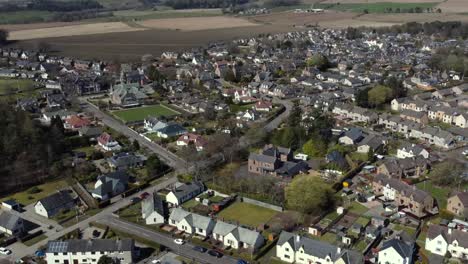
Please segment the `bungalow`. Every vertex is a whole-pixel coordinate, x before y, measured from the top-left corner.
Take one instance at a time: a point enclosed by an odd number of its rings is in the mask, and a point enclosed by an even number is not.
[[[24,221],[23,219],[15,214],[12,214],[8,212],[2,212],[0,215],[0,232],[8,235],[15,236],[20,236],[25,232]]]
[[[459,216],[465,216],[465,213],[468,213],[467,209],[468,207],[468,193],[464,192],[462,192],[448,198],[447,203],[447,211]]]
[[[143,200],[141,205],[142,213],[142,217],[147,225],[156,224],[164,224],[168,216],[168,210],[167,205],[156,192]]]
[[[103,133],[102,129],[100,127],[90,126],[86,126],[84,127],[80,127],[82,128],[78,129],[79,136],[93,138],[93,139],[99,136]]]
[[[194,144],[195,147],[197,151],[201,151],[204,149],[208,142],[201,136],[196,134],[191,133],[187,133],[181,136],[180,136],[176,142],[177,146],[187,146],[190,144]]]
[[[453,229],[444,226],[436,225],[429,225],[426,238],[425,245],[425,249],[430,252],[437,255],[444,256],[448,253],[450,253],[451,257],[462,259],[464,261],[468,260],[468,233],[461,230]]]
[[[100,147],[106,151],[118,151],[122,148],[121,147],[118,142],[114,140],[112,136],[106,132],[104,132],[99,136],[97,140]]]
[[[262,100],[257,102],[256,102],[254,107],[256,111],[264,112],[268,112],[272,110],[272,103],[267,101]]]
[[[129,176],[126,171],[118,171],[99,176],[96,182],[94,187],[95,189],[91,191],[92,196],[97,199],[103,200],[107,200],[123,192],[127,189],[129,180]]]
[[[308,264],[309,263],[327,263],[340,264],[345,263],[362,264],[364,261],[362,254],[351,250],[341,248],[321,241],[299,236],[295,234],[284,231],[281,233],[276,246],[276,257],[285,262],[292,263]]]
[[[204,237],[208,237],[211,233],[216,223],[209,217],[203,216],[196,214],[188,212],[180,208],[174,208],[171,213],[169,219],[169,225],[177,227],[178,230],[192,235],[198,235]]]
[[[48,218],[52,217],[58,214],[62,211],[68,210],[72,209],[75,205],[75,200],[71,196],[68,191],[58,191],[58,192],[39,200],[34,206],[35,213]]]
[[[415,247],[414,243],[404,241],[400,239],[395,238],[383,242],[383,244],[378,253],[378,263],[380,264],[390,263],[409,264],[413,264],[413,256],[415,252]]]
[[[202,182],[196,181],[189,183],[176,183],[174,188],[166,195],[166,200],[170,205],[177,206],[193,198],[201,193],[205,190],[205,187]]]
[[[255,231],[242,227],[240,227],[220,221],[217,221],[214,227],[213,232],[213,238],[221,242],[226,246],[229,246],[235,249],[242,249],[242,248],[251,250],[255,252],[257,250],[264,244],[264,238],[259,232]]]

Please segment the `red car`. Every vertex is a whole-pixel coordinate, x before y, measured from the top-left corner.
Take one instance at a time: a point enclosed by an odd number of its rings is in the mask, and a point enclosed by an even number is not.
[[[142,199],[142,200],[146,198],[150,195],[148,192],[145,192],[139,195],[140,199]]]

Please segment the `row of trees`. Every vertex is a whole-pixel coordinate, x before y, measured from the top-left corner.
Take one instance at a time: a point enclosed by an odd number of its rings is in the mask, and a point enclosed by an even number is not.
[[[9,35],[7,30],[1,29],[0,30],[0,45],[5,45],[7,43],[8,39],[8,35]]]
[[[402,82],[392,75],[379,84],[373,87],[369,87],[365,89],[359,91],[356,95],[356,101],[357,105],[362,107],[369,108],[381,107],[386,103],[390,102],[392,99],[406,96],[407,92],[402,83]]]
[[[97,9],[104,8],[98,1],[94,0],[73,0],[69,1],[51,0],[36,0],[31,2],[25,6],[12,3],[2,5],[2,11],[7,12],[14,12],[24,10],[36,10],[56,12],[67,12],[84,10]]]
[[[233,6],[245,4],[249,2],[249,0],[165,0],[164,4],[171,7],[175,9],[179,9],[202,8],[222,8],[231,7]]]
[[[437,21],[432,22],[420,23],[415,22],[411,22],[400,25],[396,25],[389,27],[384,27],[373,29],[379,33],[404,33],[417,34],[422,33],[428,35],[438,34],[442,37],[447,38],[461,38],[466,39],[468,36],[468,24],[464,22],[457,21],[445,22]]]

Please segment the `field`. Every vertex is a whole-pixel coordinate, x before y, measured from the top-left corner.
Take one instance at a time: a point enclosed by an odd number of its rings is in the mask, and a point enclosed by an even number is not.
[[[203,17],[181,18],[157,19],[147,20],[137,23],[140,25],[148,28],[181,30],[186,31],[204,30],[211,29],[229,28],[238,27],[246,27],[255,26],[257,25],[244,19],[224,16],[217,16],[215,17]]]
[[[17,12],[5,12],[0,15],[0,24],[8,24],[23,23],[27,21],[32,22],[41,22],[46,21],[53,16],[53,12],[43,11],[19,11]]]
[[[436,7],[441,8],[441,9],[443,13],[468,13],[468,2],[465,0],[447,0],[445,1],[444,1]]]
[[[34,89],[33,82],[32,80],[24,79],[0,79],[0,95],[6,94],[10,93],[14,91],[25,91],[32,90]]]
[[[435,2],[439,3],[444,1],[441,0],[326,0],[321,2],[319,2],[323,4],[334,3],[346,4],[351,3],[362,3],[360,4],[368,3],[372,4],[373,3],[400,3],[404,4],[413,3],[420,3]]]
[[[85,35],[104,33],[110,33],[135,31],[144,30],[140,28],[132,27],[124,23],[120,22],[109,22],[105,23],[101,23],[87,24],[76,25],[57,27],[46,28],[30,29],[15,31],[10,32],[9,39],[14,40],[23,40],[43,38],[48,38],[68,36]]]
[[[180,114],[164,106],[160,105],[156,105],[154,106],[149,106],[136,108],[125,110],[114,111],[113,114],[120,119],[125,122],[130,122],[141,121],[145,119],[146,117],[151,116],[159,117],[160,116],[171,116]]]
[[[239,222],[242,225],[246,225],[252,227],[257,227],[262,224],[266,224],[273,216],[277,214],[277,212],[273,210],[258,206],[246,203],[236,202],[220,212],[218,216],[219,219],[227,221]]]
[[[56,181],[50,182],[36,186],[39,188],[40,192],[36,193],[28,193],[28,190],[21,192],[15,194],[4,198],[2,200],[14,199],[19,203],[25,206],[26,205],[33,203],[52,194],[58,190],[62,189],[68,186],[68,184],[64,181],[66,180],[60,180]]]
[[[426,191],[432,195],[437,201],[439,208],[446,208],[448,195],[449,197],[450,190],[448,189],[441,188],[434,185],[429,181],[425,181],[417,184],[415,185],[420,189]]]
[[[329,4],[319,4],[315,5],[316,8],[331,9],[339,11],[345,11],[349,12],[364,13],[366,9],[370,13],[385,13],[389,9],[394,10],[399,9],[403,12],[407,12],[411,9],[413,10],[417,8],[424,10],[435,7],[439,3],[435,2],[429,2],[407,3],[380,2],[378,3],[351,3]]]
[[[158,19],[179,18],[202,17],[221,16],[222,14],[221,9],[186,9],[182,10],[169,10],[165,11],[143,10],[131,10],[115,11],[113,16],[121,20],[130,20],[134,19],[137,20]]]

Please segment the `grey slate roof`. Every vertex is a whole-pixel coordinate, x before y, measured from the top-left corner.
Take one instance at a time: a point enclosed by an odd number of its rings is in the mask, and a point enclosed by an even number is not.
[[[341,258],[348,264],[353,264],[364,263],[363,258],[361,254],[357,252],[345,249],[338,250],[340,249],[333,245],[320,241],[312,239],[305,237],[301,237],[289,232],[283,231],[280,235],[279,239],[277,244],[281,246],[285,244],[285,243],[289,243],[293,250],[297,251],[301,248],[303,248],[305,253],[324,259],[326,256],[330,256],[331,260],[335,261]]]
[[[2,227],[8,230],[13,230],[21,219],[20,217],[7,212],[4,212],[0,214],[0,227]]]
[[[177,187],[176,187],[175,191],[173,191],[174,194],[178,199],[185,196],[190,193],[194,192],[198,190],[201,192],[204,190],[204,186],[202,182],[198,181],[193,181],[195,182],[183,184]]]
[[[178,222],[184,219],[193,227],[203,229],[203,230],[207,230],[209,226],[213,221],[211,218],[204,216],[188,212],[180,208],[174,208],[172,212],[171,213],[170,219],[175,221]]]
[[[456,240],[458,242],[459,246],[466,248],[468,247],[468,233],[460,230],[455,229],[451,230],[451,234],[449,234],[448,227],[437,225],[429,225],[428,231],[427,234],[427,238],[432,239],[433,239],[441,234],[444,238],[449,244]]]
[[[164,202],[158,194],[154,193],[155,194],[151,195],[142,201],[142,209],[143,215],[148,216],[153,212],[157,212],[157,213],[165,218],[167,217],[167,208]]]
[[[399,239],[394,238],[394,239],[389,240],[384,242],[382,247],[381,250],[383,250],[389,248],[394,248],[402,258],[407,258],[412,259],[414,251],[414,243],[409,244]]]
[[[73,199],[67,191],[60,191],[56,193],[55,193],[44,198],[38,201],[38,202],[42,202],[41,203],[46,210],[48,212],[49,212],[56,209],[61,208],[66,205],[74,201]]]
[[[422,190],[418,189],[415,185],[411,186],[399,180],[394,178],[390,178],[385,175],[381,174],[379,174],[375,176],[374,181],[376,181],[383,185],[387,185],[401,193],[403,193],[407,196],[413,196],[413,199],[418,202],[423,203],[426,198],[431,196],[430,194]]]
[[[58,241],[48,241],[46,253],[61,253],[66,252],[70,253],[79,252],[86,252],[109,251],[132,251],[134,247],[134,241],[131,239],[126,239],[116,240],[104,239],[82,240],[76,240]]]
[[[103,175],[102,175],[97,179],[102,181],[103,183],[91,192],[102,196],[111,193],[119,182],[123,183],[124,185],[128,184],[129,176],[126,171],[120,170],[121,171],[117,171]]]

